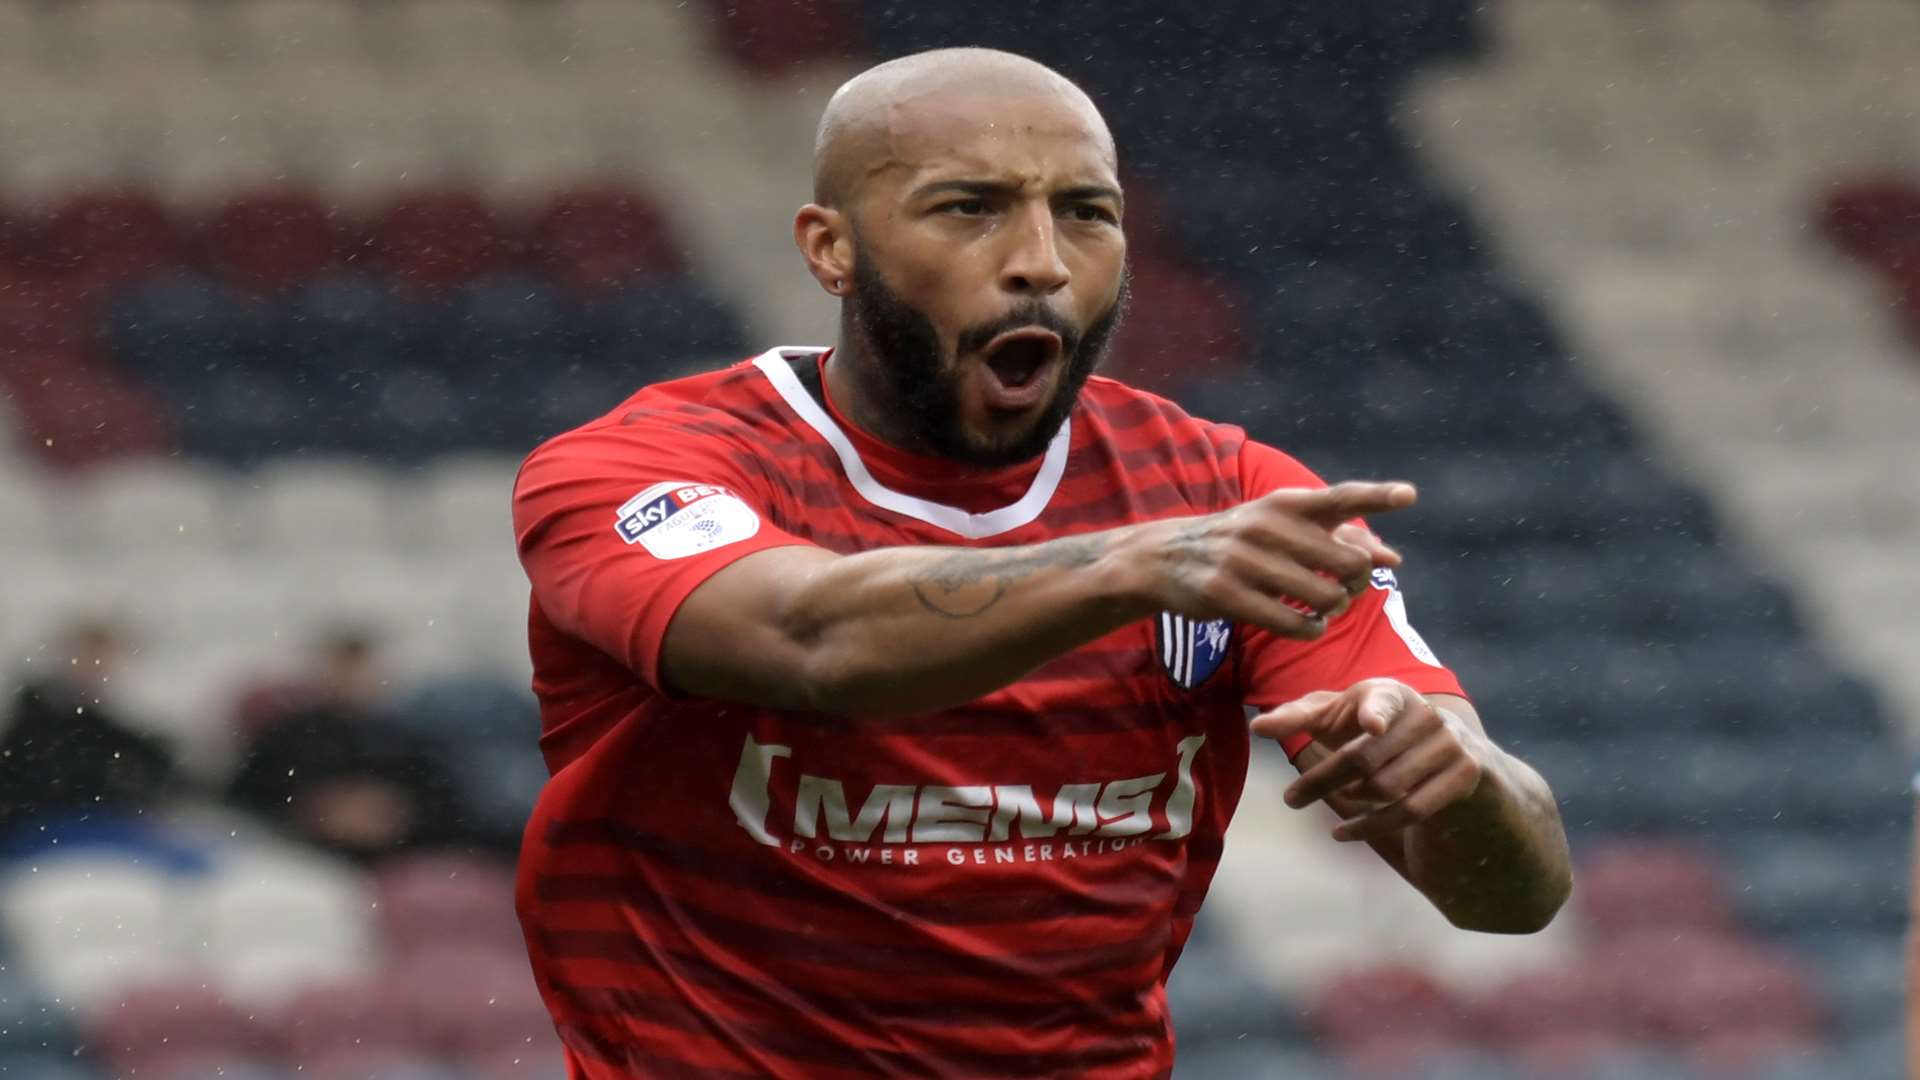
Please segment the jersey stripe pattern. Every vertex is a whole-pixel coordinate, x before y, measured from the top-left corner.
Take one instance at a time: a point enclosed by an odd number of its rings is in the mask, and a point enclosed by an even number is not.
[[[774,350],[752,362],[644,389],[605,416],[536,449],[515,484],[515,531],[532,590],[529,631],[550,779],[525,833],[516,898],[536,978],[578,1078],[1081,1077],[1124,1080],[1169,1076],[1175,1047],[1163,990],[1213,875],[1249,760],[1244,708],[1385,675],[1425,692],[1460,693],[1452,674],[1409,649],[1374,588],[1312,644],[1170,613],[1123,628],[1042,666],[1012,686],[956,708],[916,715],[861,717],[779,711],[680,696],[661,684],[658,652],[675,609],[706,578],[742,556],[793,543],[849,553],[896,545],[1007,546],[1230,507],[1270,489],[1321,483],[1286,455],[1110,379],[1091,379],[1054,449],[1028,465],[988,471],[914,458],[879,443],[840,417],[823,390],[820,350]]]

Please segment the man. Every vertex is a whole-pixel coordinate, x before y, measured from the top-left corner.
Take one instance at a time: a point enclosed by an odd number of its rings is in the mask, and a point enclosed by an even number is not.
[[[552,777],[525,835],[518,902],[535,969],[577,1077],[1157,1077],[1169,1074],[1173,1044],[1162,990],[1213,873],[1249,758],[1245,703],[1264,708],[1250,730],[1280,740],[1304,770],[1288,802],[1326,801],[1342,814],[1335,837],[1368,842],[1462,927],[1527,933],[1548,923],[1570,886],[1564,837],[1546,784],[1488,740],[1458,685],[1408,626],[1393,576],[1400,559],[1351,519],[1411,504],[1407,484],[1323,484],[1289,457],[1092,372],[1123,305],[1125,245],[1114,145],[1096,108],[1066,79],[1026,59],[986,50],[942,50],[884,64],[848,82],[829,103],[816,142],[815,201],[799,210],[794,234],[814,278],[843,304],[835,349],[777,349],[733,368],[654,386],[531,455],[516,486],[516,532],[533,591],[531,639]]]

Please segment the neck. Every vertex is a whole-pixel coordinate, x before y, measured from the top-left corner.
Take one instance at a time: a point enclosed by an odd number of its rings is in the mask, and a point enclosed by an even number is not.
[[[898,411],[886,408],[889,392],[885,376],[877,366],[885,360],[874,355],[856,326],[843,314],[838,342],[825,362],[824,379],[827,393],[835,406],[864,431],[895,449],[918,454],[929,454],[932,450],[902,422]]]

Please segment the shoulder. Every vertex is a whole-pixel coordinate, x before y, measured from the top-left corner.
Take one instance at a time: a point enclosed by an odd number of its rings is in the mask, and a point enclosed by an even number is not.
[[[1082,394],[1083,412],[1095,433],[1127,448],[1142,448],[1154,445],[1207,450],[1222,471],[1238,477],[1246,498],[1280,487],[1322,487],[1325,483],[1308,467],[1281,449],[1251,439],[1242,427],[1194,416],[1173,400],[1110,378],[1095,376],[1089,380]]]
[[[722,368],[642,387],[606,413],[544,441],[529,454],[523,467],[577,462],[593,465],[630,460],[637,454],[647,459],[730,444],[747,446],[753,439],[765,439],[765,426],[774,419],[776,400],[764,375],[748,360]]]

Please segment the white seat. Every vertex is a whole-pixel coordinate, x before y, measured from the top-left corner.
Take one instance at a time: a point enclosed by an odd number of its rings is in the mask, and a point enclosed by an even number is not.
[[[516,13],[520,5],[501,0],[402,0],[380,6],[380,14],[391,37],[389,44],[393,55],[410,65],[438,66],[490,61],[519,55],[523,30]]]
[[[237,957],[267,950],[284,953],[324,950],[355,957],[368,955],[374,944],[374,894],[362,875],[347,865],[288,846],[230,853],[220,858],[210,876],[191,893],[192,925],[197,929],[209,957]]]
[[[146,58],[169,53],[190,56],[198,52],[200,46],[196,13],[200,5],[194,0],[141,0],[137,3],[127,3],[122,0],[68,0],[49,9],[47,17],[55,22],[58,29],[75,37],[98,65],[109,67],[130,58]]]
[[[244,514],[249,539],[263,550],[280,552],[381,547],[389,537],[387,475],[372,467],[346,462],[317,460],[279,463],[262,467],[242,484],[248,489]]]
[[[158,458],[139,458],[106,462],[91,469],[72,486],[66,500],[66,531],[71,541],[83,547],[144,549],[203,550],[224,546],[235,529],[231,492],[233,476],[201,464]]]
[[[171,950],[177,943],[177,882],[162,871],[139,865],[127,858],[87,853],[32,860],[7,877],[0,899],[7,929],[24,954],[39,970],[50,970],[63,957],[90,951],[124,951],[130,953]]]
[[[300,992],[316,985],[357,983],[375,972],[377,955],[371,950],[349,950],[322,943],[281,945],[253,948],[237,953],[208,956],[211,977],[220,991],[231,1000],[242,1001],[269,1013],[289,1003]]]
[[[393,516],[400,539],[408,545],[464,550],[513,547],[511,512],[512,488],[519,464],[518,458],[502,455],[465,455],[432,462],[415,480],[394,490]]]
[[[23,552],[54,549],[57,545],[59,533],[57,505],[42,474],[13,462],[0,463],[0,550]]]
[[[246,54],[264,67],[285,69],[288,64],[297,65],[304,60],[325,63],[341,62],[343,58],[357,59],[365,47],[355,6],[330,0],[252,0],[236,6],[236,15],[247,38]]]

